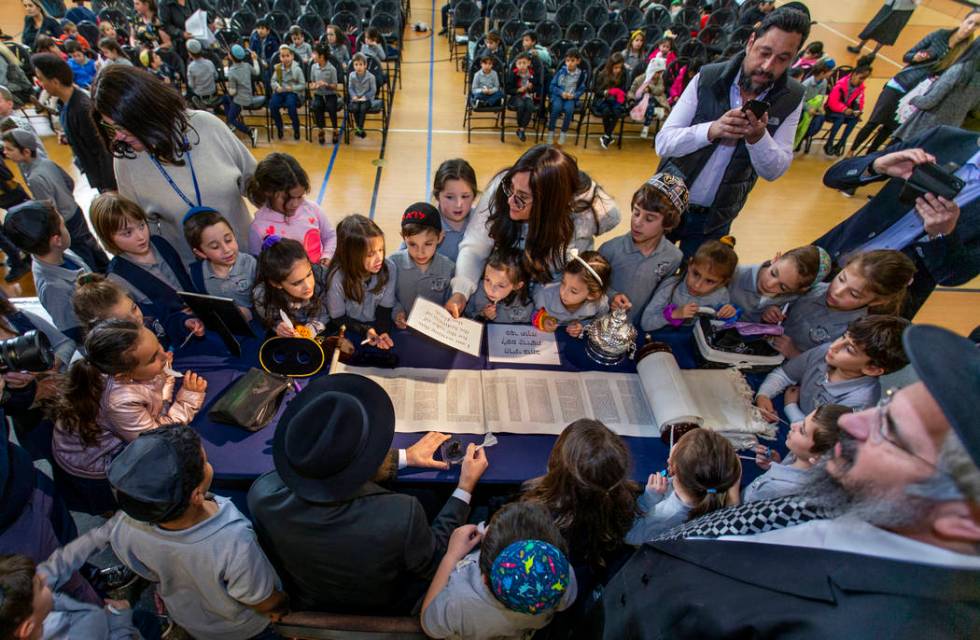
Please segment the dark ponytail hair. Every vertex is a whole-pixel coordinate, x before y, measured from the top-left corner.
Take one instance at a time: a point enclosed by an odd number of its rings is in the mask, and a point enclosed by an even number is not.
[[[105,385],[102,376],[124,373],[133,369],[137,363],[132,353],[137,343],[142,327],[133,322],[115,319],[108,319],[96,325],[89,333],[85,341],[86,357],[73,363],[66,374],[61,394],[54,399],[50,417],[65,431],[78,435],[85,445],[95,445],[101,430],[96,422]]]
[[[675,481],[681,484],[696,500],[689,513],[689,521],[729,505],[728,504],[728,492],[741,478],[741,466],[734,448],[728,440],[716,432],[701,427],[688,432],[677,442],[671,454],[671,459]]]
[[[280,310],[284,311],[295,322],[298,318],[289,305],[295,302],[280,285],[288,277],[296,262],[301,261],[309,264],[309,259],[305,249],[301,243],[295,240],[286,238],[276,239],[270,236],[266,238],[263,248],[259,255],[255,281],[256,285],[262,283],[262,289],[253,289],[253,300],[257,306],[265,309],[261,320],[266,327],[273,328],[281,321]],[[317,282],[312,299],[304,301],[302,310],[315,313],[321,305],[325,290]],[[315,272],[318,265],[311,265]]]

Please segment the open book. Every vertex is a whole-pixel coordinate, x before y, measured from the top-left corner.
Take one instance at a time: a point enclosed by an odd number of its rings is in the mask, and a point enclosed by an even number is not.
[[[570,422],[582,418],[597,418],[621,436],[657,437],[672,424],[693,423],[720,432],[740,448],[756,443],[756,437],[774,438],[776,429],[762,418],[752,401],[752,393],[741,374],[733,369],[680,370],[671,354],[661,353],[649,355],[638,364],[638,374],[603,372],[566,372],[507,369],[483,370],[394,368],[385,369],[339,366],[338,371],[361,374],[376,381],[386,390],[394,403],[397,432],[438,431],[473,434],[500,432],[522,434],[559,434]]]

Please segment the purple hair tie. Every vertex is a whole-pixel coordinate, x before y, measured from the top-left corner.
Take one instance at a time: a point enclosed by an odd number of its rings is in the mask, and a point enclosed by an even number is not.
[[[263,251],[273,246],[279,242],[282,239],[279,235],[271,234],[266,236],[261,246],[261,250]]]

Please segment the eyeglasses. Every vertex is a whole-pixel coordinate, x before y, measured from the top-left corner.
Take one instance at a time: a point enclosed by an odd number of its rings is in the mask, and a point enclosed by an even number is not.
[[[922,462],[931,468],[942,473],[938,468],[935,463],[928,460],[911,450],[908,445],[898,439],[893,435],[896,431],[896,424],[888,410],[891,402],[897,390],[896,388],[889,388],[876,406],[876,412],[877,428],[872,431],[872,440],[877,443],[884,441],[894,446],[910,456]]]
[[[524,209],[531,202],[527,198],[515,192],[512,184],[508,181],[504,181],[501,185],[503,192],[508,199],[513,199],[514,203],[518,209]]]
[[[114,138],[118,134],[128,135],[128,131],[117,125],[113,123],[108,122],[100,118],[99,123],[104,130],[110,138]]]

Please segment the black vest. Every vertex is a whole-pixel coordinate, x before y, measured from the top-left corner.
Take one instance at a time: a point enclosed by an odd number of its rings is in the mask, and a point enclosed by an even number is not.
[[[711,218],[705,226],[705,231],[712,231],[728,223],[738,215],[756,181],[757,177],[744,140],[739,140],[733,155],[707,215]],[[715,120],[731,109],[731,86],[741,68],[745,53],[741,53],[728,60],[704,66],[701,70],[698,85],[698,105],[691,126]],[[776,80],[765,99],[770,103],[768,132],[772,135],[800,104],[803,96],[803,87],[785,74]],[[683,157],[662,159],[659,169],[683,178],[688,186],[692,185],[718,146],[716,142]]]

